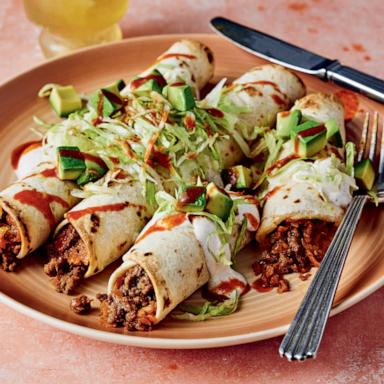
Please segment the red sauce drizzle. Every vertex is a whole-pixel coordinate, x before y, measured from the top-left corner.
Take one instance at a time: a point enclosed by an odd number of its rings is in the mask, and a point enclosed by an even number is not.
[[[342,103],[344,107],[344,118],[345,120],[349,120],[353,119],[358,111],[359,107],[359,101],[358,96],[354,93],[350,91],[345,90],[341,90],[335,93],[335,95],[339,98]]]
[[[190,116],[191,115],[186,115],[184,119],[184,124],[187,129],[191,130],[195,129],[196,125],[196,123],[195,119]]]
[[[264,85],[268,85],[274,88],[274,90],[280,93],[282,93],[279,87],[275,82],[265,81],[253,81],[255,82],[250,82],[246,84],[255,84]]]
[[[143,233],[136,241],[136,243],[137,243],[142,240],[148,235],[157,231],[162,231],[169,230],[177,226],[182,224],[185,220],[186,216],[186,214],[182,213],[178,213],[173,215],[164,217],[156,222]]]
[[[72,157],[72,158],[88,160],[97,164],[102,168],[106,169],[108,167],[107,166],[104,161],[100,158],[96,156],[86,153],[74,150],[65,149],[61,149],[60,151],[60,155],[67,157]]]
[[[296,154],[292,154],[292,155],[286,157],[282,159],[277,161],[268,168],[267,173],[270,174],[271,174],[274,169],[279,169],[281,168],[288,163],[293,160],[298,158],[300,157]]]
[[[200,187],[196,186],[198,187],[191,187],[185,190],[181,195],[179,201],[183,204],[189,204],[194,203],[199,196],[205,192],[205,188],[204,187]]]
[[[233,278],[226,281],[221,282],[219,285],[213,288],[214,293],[220,295],[227,295],[234,291],[235,289],[240,288],[242,292],[242,294],[244,294],[249,291],[249,289],[248,285],[241,281],[235,278]]]
[[[297,134],[298,136],[305,137],[311,136],[317,134],[326,130],[325,126],[324,125],[320,125],[320,126],[313,127],[299,132]]]
[[[191,59],[196,59],[196,56],[190,54],[176,53],[168,53],[161,56],[156,60],[158,61],[162,61],[162,60],[175,57],[176,58],[185,58],[193,60]]]
[[[285,99],[284,101],[280,96],[279,96],[275,94],[272,94],[271,97],[277,105],[281,106],[286,105]]]
[[[207,112],[213,116],[218,118],[222,118],[224,117],[224,113],[220,110],[215,108],[211,108],[207,109]]]
[[[26,191],[21,191],[15,194],[14,198],[24,204],[32,206],[39,210],[47,220],[51,229],[55,228],[56,220],[52,211],[50,204],[54,202],[60,204],[64,208],[70,208],[67,202],[58,196],[52,195],[34,190],[24,190]]]
[[[252,283],[252,288],[262,293],[271,291],[274,288],[270,287],[266,287],[264,286],[261,278],[260,278],[256,280]]]
[[[56,168],[48,168],[50,169],[46,169],[40,172],[35,173],[27,176],[27,178],[29,178],[35,176],[40,175],[47,178],[53,177],[57,177],[57,175]]]
[[[259,224],[259,222],[253,215],[249,213],[245,213],[244,215],[247,219],[247,220],[251,225],[253,228],[257,228]]]
[[[265,201],[266,201],[281,189],[281,186],[277,186],[274,188],[265,195],[263,199],[265,203]]]
[[[118,158],[116,157],[109,157],[109,158],[113,164],[118,165],[120,162]]]
[[[150,157],[147,161],[147,163],[153,167],[156,165],[159,165],[169,170],[171,166],[170,162],[170,158],[168,155],[157,150],[153,150],[150,155]]]
[[[178,82],[173,83],[169,86],[173,86],[171,87],[176,86],[174,87],[185,85],[185,82],[180,81]]]
[[[41,140],[37,140],[33,141],[30,141],[22,144],[18,146],[12,151],[11,158],[11,164],[13,168],[13,169],[17,169],[20,159],[22,156],[34,149],[42,146],[42,144]]]
[[[69,220],[76,220],[86,215],[91,214],[97,212],[102,212],[119,211],[124,209],[129,206],[134,207],[143,208],[142,206],[129,203],[118,203],[114,204],[106,205],[86,208],[81,210],[68,212],[65,217]]]
[[[153,79],[157,81],[160,86],[165,86],[166,84],[166,82],[162,76],[154,74],[149,74],[149,75],[142,77],[140,77],[132,81],[130,84],[131,89],[133,90],[138,88],[143,84],[149,80]]]

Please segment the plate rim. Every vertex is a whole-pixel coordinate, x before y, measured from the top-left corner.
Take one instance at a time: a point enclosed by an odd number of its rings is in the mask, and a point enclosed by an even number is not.
[[[244,333],[246,334],[206,338],[196,338],[192,339],[178,338],[179,339],[153,337],[135,336],[128,334],[113,333],[107,330],[103,330],[92,328],[66,321],[39,311],[31,307],[16,300],[0,291],[0,302],[22,314],[64,331],[81,336],[96,340],[110,343],[142,347],[158,349],[196,349],[211,348],[231,346],[249,343],[282,335],[288,330],[289,323],[284,325],[266,330]],[[223,40],[223,38],[213,33],[175,33],[173,34],[148,35],[126,38],[117,42],[87,47],[65,55],[42,62],[20,73],[10,77],[0,83],[0,88],[8,86],[12,83],[27,75],[33,75],[33,72],[60,61],[64,61],[70,58],[83,55],[91,51],[101,50],[106,47],[124,45],[133,42],[152,40],[191,38],[195,39],[208,38],[212,39]],[[333,316],[347,309],[361,301],[384,285],[384,275],[371,284],[346,299],[332,309],[330,315]]]

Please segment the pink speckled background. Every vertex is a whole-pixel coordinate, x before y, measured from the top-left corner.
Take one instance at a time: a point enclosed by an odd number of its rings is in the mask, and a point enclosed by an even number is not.
[[[206,350],[183,351],[171,350],[151,350],[106,344],[75,336],[49,327],[0,305],[0,383],[131,383],[267,383],[384,383],[384,288],[367,299],[329,321],[319,356],[316,360],[298,364],[289,363],[278,356],[278,348],[281,337],[243,346]],[[380,0],[319,0],[315,1],[259,0],[194,0],[186,1],[164,0],[133,0],[130,8],[122,23],[125,36],[184,32],[209,32],[208,20],[215,15],[224,15],[333,58],[339,58],[343,63],[359,68],[379,77],[384,77],[384,52],[382,45],[384,30],[384,2]],[[24,16],[20,0],[0,0],[0,82],[44,60],[37,44],[38,28],[29,23]]]

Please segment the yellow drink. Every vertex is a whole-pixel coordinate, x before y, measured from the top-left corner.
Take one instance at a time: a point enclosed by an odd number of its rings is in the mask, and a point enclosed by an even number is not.
[[[74,49],[90,45],[118,40],[122,38],[121,30],[116,23],[122,18],[126,11],[128,6],[128,0],[24,0],[24,5],[26,13],[29,19],[35,23],[42,26],[43,30],[40,39],[40,43],[44,52],[48,57],[58,55]]]

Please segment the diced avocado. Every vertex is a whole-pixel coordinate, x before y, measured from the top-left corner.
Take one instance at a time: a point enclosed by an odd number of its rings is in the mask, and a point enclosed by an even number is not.
[[[372,163],[370,159],[366,159],[357,163],[354,168],[354,175],[357,181],[358,185],[362,188],[366,190],[371,190],[373,187],[375,180],[375,171]]]
[[[85,171],[86,167],[85,161],[83,156],[78,147],[66,146],[62,146],[57,148],[57,162],[59,178],[63,180],[75,180]]]
[[[54,109],[58,116],[62,117],[66,117],[71,113],[82,108],[82,102],[80,97],[77,93],[73,86],[69,85],[70,86],[57,86],[52,89],[49,96],[49,100],[52,107]]]
[[[125,84],[124,80],[120,79],[121,80],[116,80],[116,81],[102,88],[102,90],[107,92],[112,93],[118,96],[120,96],[120,91],[125,88],[126,84]]]
[[[85,157],[85,164],[86,168],[84,172],[76,179],[76,183],[79,185],[84,185],[90,182],[95,181],[99,179],[106,173],[108,169],[105,163],[100,159],[95,157],[95,159],[89,158]]]
[[[242,165],[239,165],[223,170],[222,175],[224,183],[232,185],[236,189],[243,189],[250,188],[252,183],[252,178],[250,169]]]
[[[155,69],[147,75],[143,77],[137,77],[133,79],[131,83],[131,87],[136,95],[141,96],[145,95],[152,91],[157,92],[161,94],[163,89],[166,84],[166,81],[162,75],[158,70]]]
[[[291,130],[298,125],[299,125],[301,117],[301,113],[300,110],[290,110],[292,111],[287,111],[279,112],[277,115],[276,127],[277,135],[282,138],[289,138]]]
[[[312,121],[306,121],[298,126],[293,128],[291,132],[291,139],[293,140],[295,153],[302,157],[308,158],[313,156],[324,148],[327,142],[326,138],[327,130],[324,125],[318,122]]]
[[[187,187],[182,192],[177,202],[176,208],[180,211],[185,212],[200,212],[205,210],[206,204],[206,188],[202,186],[193,186]]]
[[[329,119],[325,124],[326,130],[327,128],[327,133],[326,137],[328,142],[340,148],[344,146],[343,139],[341,133],[340,128],[335,119]]]
[[[195,106],[195,102],[192,89],[189,85],[177,83],[165,86],[163,94],[165,94],[169,101],[176,110],[180,111],[184,111],[191,110]]]
[[[105,117],[108,117],[112,115],[114,111],[120,108],[120,106],[118,106],[109,100],[104,94],[102,90],[98,90],[90,96],[89,102],[92,107],[97,111],[98,115]]]
[[[233,205],[233,201],[232,200],[225,190],[217,186],[213,183],[209,183],[207,187],[207,198],[206,211],[215,215],[219,217],[225,222],[228,218]]]

